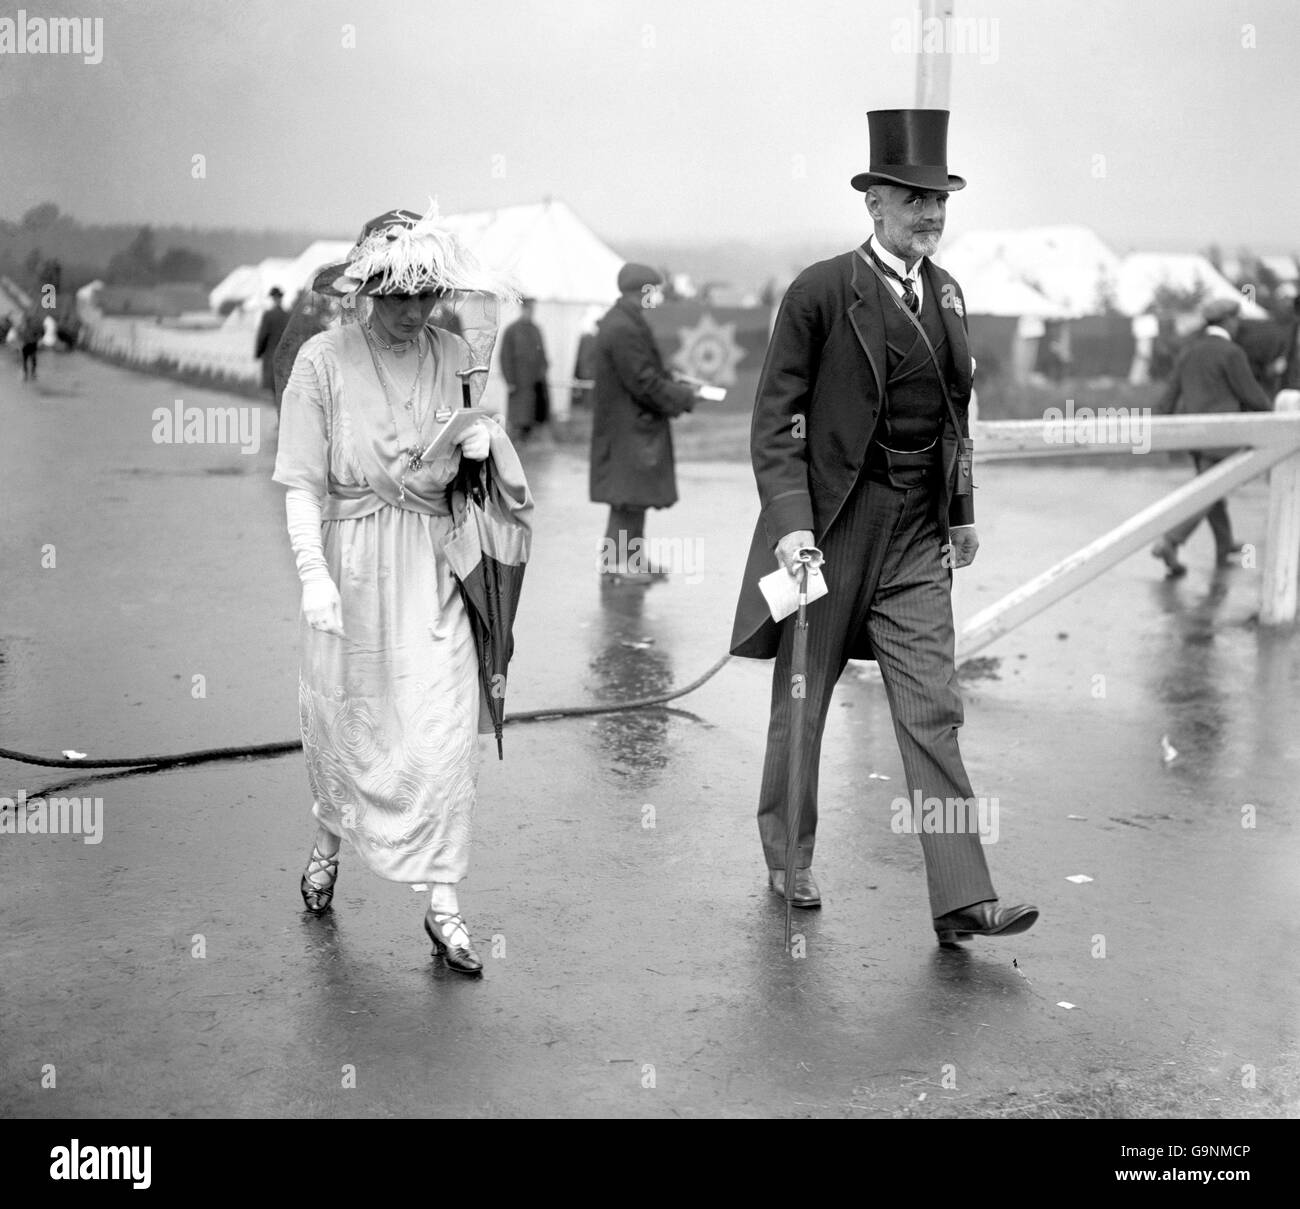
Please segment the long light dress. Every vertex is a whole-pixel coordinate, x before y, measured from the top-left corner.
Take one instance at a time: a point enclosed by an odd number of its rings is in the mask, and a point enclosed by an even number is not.
[[[404,403],[385,396],[361,325],[353,323],[314,336],[300,349],[282,401],[275,482],[310,490],[322,500],[322,543],[325,561],[341,596],[344,639],[312,628],[301,617],[300,720],[314,815],[330,832],[348,839],[370,869],[384,878],[406,883],[459,882],[467,871],[478,770],[481,692],[474,639],[457,585],[441,552],[453,524],[444,495],[459,466],[460,450],[406,475],[404,500],[399,500],[403,467],[393,409]],[[469,348],[449,332],[425,328],[434,343],[423,370],[424,415],[417,406],[410,414],[423,440],[432,436],[434,409],[460,406],[459,370],[471,363]]]

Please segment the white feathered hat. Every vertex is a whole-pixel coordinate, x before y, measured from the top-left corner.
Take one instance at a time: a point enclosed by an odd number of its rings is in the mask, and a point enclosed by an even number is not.
[[[506,275],[484,267],[456,234],[441,223],[436,202],[432,202],[424,216],[409,210],[392,210],[367,222],[346,261],[324,268],[317,274],[312,287],[316,292],[336,296],[399,294],[412,295],[431,291],[441,294],[460,292],[484,294],[511,301],[518,299],[518,290]]]

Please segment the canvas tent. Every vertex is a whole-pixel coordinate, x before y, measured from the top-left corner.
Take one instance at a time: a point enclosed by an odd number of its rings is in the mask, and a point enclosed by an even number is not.
[[[1059,226],[1004,230],[978,230],[962,234],[935,258],[959,280],[974,312],[978,306],[969,283],[998,270],[989,268],[1000,264],[1010,278],[1031,288],[1055,309],[1054,318],[1079,317],[1100,312],[1119,275],[1120,260],[1091,229],[1081,226]]]
[[[213,311],[219,312],[225,304],[230,303],[241,305],[253,294],[257,287],[259,279],[257,266],[241,265],[232,270],[222,281],[209,292],[209,305]]]
[[[1213,299],[1235,299],[1241,303],[1243,318],[1262,319],[1268,316],[1261,306],[1246,297],[1218,272],[1205,256],[1199,254],[1131,253],[1122,260],[1116,286],[1115,299],[1118,309],[1129,316],[1144,314],[1151,309],[1158,289],[1163,286],[1186,292],[1202,291],[1206,301]]]
[[[512,274],[523,294],[536,299],[534,318],[541,329],[550,365],[549,375],[553,412],[560,417],[568,414],[576,351],[584,323],[593,308],[603,311],[618,298],[617,274],[625,261],[576,216],[565,202],[549,199],[539,203],[444,216],[447,225],[456,230],[484,263]],[[507,394],[497,361],[482,405],[504,411]],[[518,307],[503,307],[502,328],[518,317]]]
[[[616,279],[624,260],[589,229],[564,202],[548,199],[540,203],[442,216],[446,224],[458,233],[484,263],[512,275],[523,294],[536,299],[535,319],[542,331],[549,360],[553,413],[566,416],[579,336],[593,310],[602,312],[618,298]],[[242,309],[231,314],[227,324],[250,326],[264,308],[270,286],[280,284],[288,307],[321,267],[345,260],[354,240],[316,240],[293,260],[272,259],[234,270],[210,295],[214,310],[226,299],[240,301]],[[497,360],[482,405],[504,412],[507,393]],[[519,316],[518,306],[502,307],[501,328]]]
[[[299,293],[310,284],[319,270],[325,266],[344,261],[354,245],[354,240],[322,239],[313,242],[286,266],[283,275],[286,307],[292,307]]]
[[[1295,283],[1300,280],[1300,267],[1295,258],[1289,255],[1265,255],[1260,258],[1263,265],[1279,282],[1286,282]]]
[[[268,304],[268,295],[271,288],[276,285],[285,293],[286,306],[296,294],[290,283],[290,269],[294,262],[292,258],[269,257],[254,266],[239,266],[208,294],[209,306],[219,311],[224,303],[236,303],[229,318],[230,322],[247,324],[250,316],[256,318]]]

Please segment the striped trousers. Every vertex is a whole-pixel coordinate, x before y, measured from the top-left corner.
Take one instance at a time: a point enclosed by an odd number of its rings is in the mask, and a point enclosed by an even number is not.
[[[803,742],[802,826],[799,841],[799,867],[811,866],[814,849],[821,740],[833,692],[857,636],[864,626],[882,674],[910,794],[925,797],[970,799],[972,791],[958,747],[957,732],[965,717],[955,674],[950,570],[944,565],[943,547],[946,537],[937,515],[933,482],[902,491],[861,477],[822,542],[828,594],[808,606],[808,657]],[[769,869],[785,868],[787,781],[792,726],[791,663],[794,618],[784,622],[774,669],[770,719],[758,814],[759,832]],[[932,916],[996,898],[978,834],[968,830],[958,833],[921,832]]]

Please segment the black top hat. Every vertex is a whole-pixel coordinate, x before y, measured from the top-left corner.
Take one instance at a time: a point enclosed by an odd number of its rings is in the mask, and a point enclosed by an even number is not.
[[[965,187],[966,181],[961,177],[949,174],[946,162],[946,148],[949,111],[936,109],[898,109],[868,111],[871,152],[870,170],[854,176],[851,181],[853,189],[864,192],[873,184],[884,183],[935,191],[954,191]]]

